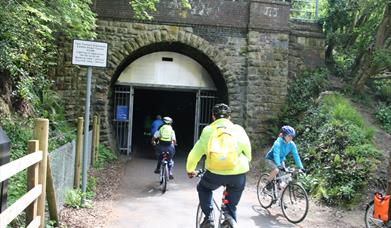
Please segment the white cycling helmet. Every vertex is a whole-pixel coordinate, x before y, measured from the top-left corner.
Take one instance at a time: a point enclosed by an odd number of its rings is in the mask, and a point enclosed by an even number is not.
[[[164,123],[167,124],[172,124],[173,122],[172,118],[168,117],[164,117],[163,120]]]

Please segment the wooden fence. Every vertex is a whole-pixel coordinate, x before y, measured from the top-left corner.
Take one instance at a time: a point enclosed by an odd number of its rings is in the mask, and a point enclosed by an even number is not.
[[[48,133],[49,121],[46,119],[37,119],[35,123],[34,132],[34,138],[37,140],[30,140],[28,143],[28,155],[1,166],[0,167],[0,183],[10,178],[23,170],[28,169],[27,180],[28,192],[0,214],[0,228],[6,228],[8,224],[24,211],[26,211],[26,228],[33,228],[38,227],[43,228],[45,223],[45,211],[46,183],[48,152]]]

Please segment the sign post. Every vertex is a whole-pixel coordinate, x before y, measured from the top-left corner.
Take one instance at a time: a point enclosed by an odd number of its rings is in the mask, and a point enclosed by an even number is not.
[[[82,192],[85,193],[87,185],[87,177],[88,151],[88,138],[90,110],[91,85],[92,77],[92,67],[106,67],[107,63],[107,43],[89,41],[77,40],[73,40],[73,47],[72,64],[76,65],[87,66],[87,84],[86,89],[85,112],[84,139],[83,152],[82,175]],[[83,205],[85,202],[85,194],[83,194],[81,204]]]

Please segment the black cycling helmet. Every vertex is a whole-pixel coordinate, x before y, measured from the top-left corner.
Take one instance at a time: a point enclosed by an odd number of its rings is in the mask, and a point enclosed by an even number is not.
[[[231,108],[227,105],[223,103],[219,103],[221,104],[216,104],[212,109],[212,113],[217,119],[220,118],[226,118],[230,116],[231,114]]]

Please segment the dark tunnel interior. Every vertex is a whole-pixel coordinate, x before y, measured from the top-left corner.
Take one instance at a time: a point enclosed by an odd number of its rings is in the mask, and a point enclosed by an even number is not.
[[[135,155],[139,157],[154,158],[154,153],[153,148],[150,143],[151,142],[150,127],[152,122],[159,113],[162,117],[167,116],[173,118],[173,128],[175,131],[178,145],[176,148],[176,157],[186,157],[193,145],[194,135],[196,92],[185,92],[173,90],[172,89],[168,90],[139,89],[135,88],[134,95],[132,140],[132,144]]]

